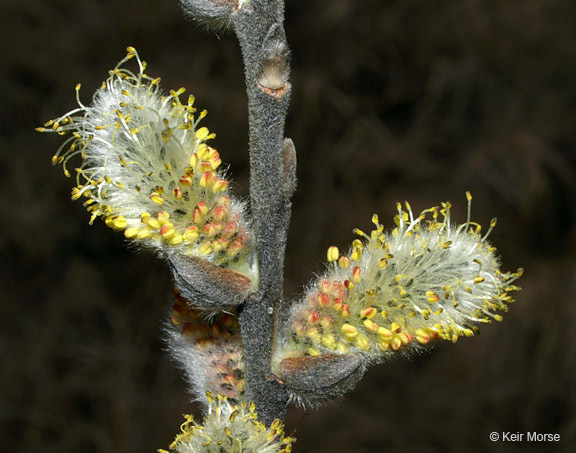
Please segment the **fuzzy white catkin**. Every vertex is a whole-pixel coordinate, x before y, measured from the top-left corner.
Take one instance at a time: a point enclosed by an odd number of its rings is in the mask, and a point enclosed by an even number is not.
[[[235,404],[220,395],[214,396],[208,392],[207,397],[209,404],[203,425],[197,425],[192,416],[186,416],[186,422],[181,426],[182,431],[170,446],[170,452],[187,453],[219,453],[223,452],[232,453],[287,453],[291,451],[291,446],[295,439],[289,437],[285,437],[282,423],[278,420],[274,420],[269,428],[258,421],[254,405],[243,402]]]
[[[77,184],[72,193],[73,199],[85,199],[85,206],[92,215],[90,222],[101,215],[109,227],[123,232],[127,239],[143,246],[152,248],[161,254],[175,253],[203,258],[216,264],[232,268],[249,277],[254,277],[256,273],[252,257],[250,227],[245,215],[243,204],[231,197],[228,190],[229,183],[221,169],[221,161],[218,151],[206,143],[216,136],[205,127],[199,127],[200,120],[206,116],[206,111],[197,113],[192,95],[183,103],[179,97],[185,92],[184,87],[165,96],[161,91],[158,78],[152,78],[145,73],[146,67],[134,48],[129,47],[127,56],[111,71],[109,77],[95,93],[92,104],[87,106],[82,103],[77,90],[78,108],[46,124],[40,131],[72,135],[53,156],[53,163],[62,163],[66,175],[71,176],[67,165],[80,156],[82,165],[75,169]],[[137,72],[127,68],[127,62],[136,61]]]
[[[486,240],[496,222],[493,220],[487,233],[482,235],[480,226],[470,220],[471,195],[467,193],[469,204],[468,219],[463,225],[451,224],[449,203],[426,210],[416,217],[407,203],[405,211],[399,204],[395,230],[386,233],[377,216],[372,217],[376,228],[368,235],[359,230],[354,230],[362,239],[355,240],[348,254],[341,255],[336,247],[330,247],[327,254],[329,262],[328,271],[313,284],[292,311],[288,337],[281,349],[280,357],[316,356],[322,354],[358,354],[370,362],[379,362],[396,353],[408,353],[436,339],[455,341],[462,336],[472,336],[478,331],[476,324],[503,320],[497,311],[506,311],[513,300],[509,293],[521,289],[512,284],[522,273],[521,269],[515,273],[502,273],[496,251]]]

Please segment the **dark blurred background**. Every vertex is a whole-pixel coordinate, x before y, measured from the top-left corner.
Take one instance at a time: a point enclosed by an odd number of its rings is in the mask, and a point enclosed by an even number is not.
[[[286,29],[292,51],[293,98],[286,130],[298,149],[299,177],[287,254],[286,282],[288,295],[297,294],[320,265],[328,245],[348,246],[353,227],[368,229],[374,211],[390,226],[396,200],[409,200],[416,211],[451,199],[458,220],[465,219],[465,190],[473,192],[473,215],[485,226],[494,215],[500,220],[491,238],[502,254],[504,270],[526,269],[516,301],[503,323],[484,327],[479,337],[439,345],[432,353],[371,368],[357,389],[342,401],[320,411],[290,410],[286,430],[297,437],[296,452],[449,451],[570,450],[576,443],[576,239],[576,3],[572,0],[287,0]],[[33,132],[36,126],[75,107],[74,86],[80,81],[85,103],[131,44],[149,63],[149,74],[162,77],[165,89],[185,86],[210,113],[203,123],[218,134],[214,143],[231,167],[237,192],[245,196],[248,190],[246,102],[240,54],[232,35],[207,32],[184,18],[176,1],[130,0],[0,0],[0,215],[0,450],[8,452],[152,452],[169,444],[178,430],[182,413],[193,411],[179,373],[164,350],[159,329],[170,305],[170,277],[165,265],[150,254],[126,249],[123,237],[97,222],[91,227],[82,204],[69,199],[73,183],[49,162],[62,138]],[[487,439],[491,431],[558,433],[562,441],[554,444],[493,444]]]

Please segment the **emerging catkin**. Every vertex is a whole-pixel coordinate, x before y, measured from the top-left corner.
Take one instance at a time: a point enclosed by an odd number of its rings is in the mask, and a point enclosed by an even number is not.
[[[468,192],[468,220],[459,226],[451,223],[449,202],[423,211],[419,216],[415,216],[408,203],[403,207],[398,203],[398,214],[394,220],[397,227],[386,233],[375,214],[372,220],[376,228],[368,234],[356,229],[355,233],[361,238],[354,241],[349,252],[342,255],[334,245],[327,250],[328,270],[308,290],[300,302],[293,308],[289,328],[289,337],[281,350],[281,357],[316,356],[323,354],[357,354],[372,362],[381,361],[398,352],[409,352],[436,339],[456,341],[463,336],[472,336],[478,331],[477,324],[503,320],[499,312],[507,311],[509,303],[513,301],[510,292],[520,290],[513,283],[522,273],[522,268],[515,273],[503,273],[493,247],[486,240],[496,222],[495,218],[484,235],[479,224],[470,221],[471,196]]]
[[[203,426],[197,424],[191,415],[185,416],[186,420],[181,427],[181,432],[170,446],[170,452],[185,453],[219,453],[223,452],[232,453],[289,453],[295,439],[285,436],[283,423],[277,419],[268,427],[258,421],[255,404],[243,402],[236,404],[230,402],[226,397],[208,392],[206,396],[209,403]],[[158,450],[162,453],[169,453],[164,450]]]
[[[222,161],[217,150],[207,144],[216,135],[198,124],[206,115],[206,111],[197,112],[192,95],[183,103],[180,98],[186,89],[172,90],[165,96],[159,86],[160,79],[145,74],[146,63],[140,59],[135,49],[129,46],[127,55],[109,74],[108,78],[96,92],[91,105],[85,106],[79,98],[80,84],[76,88],[79,107],[37,129],[42,132],[55,132],[61,135],[71,134],[53,157],[53,164],[62,164],[66,176],[71,176],[68,166],[72,158],[81,157],[81,165],[75,169],[76,185],[72,191],[72,199],[85,199],[84,204],[91,215],[90,224],[100,215],[109,227],[123,232],[126,238],[135,243],[153,248],[161,254],[180,254],[202,258],[221,266],[229,267],[249,277],[255,276],[248,222],[245,217],[243,205],[229,195],[229,182],[221,168]],[[133,72],[125,64],[131,60],[137,61],[137,71]]]

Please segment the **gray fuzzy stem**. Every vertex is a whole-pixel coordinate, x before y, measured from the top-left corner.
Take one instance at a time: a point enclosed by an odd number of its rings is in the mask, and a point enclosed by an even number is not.
[[[291,212],[289,196],[294,189],[284,185],[296,183],[285,176],[294,172],[293,168],[285,169],[284,142],[284,124],[289,102],[290,86],[288,79],[289,72],[288,59],[289,53],[283,26],[284,5],[282,0],[252,0],[245,3],[233,16],[233,26],[240,43],[244,60],[249,112],[250,154],[250,200],[260,272],[258,292],[239,309],[239,320],[243,340],[248,398],[254,402],[262,422],[268,424],[276,418],[284,419],[288,398],[287,390],[272,376],[270,366],[276,321],[285,309],[283,302],[283,272],[285,248]]]

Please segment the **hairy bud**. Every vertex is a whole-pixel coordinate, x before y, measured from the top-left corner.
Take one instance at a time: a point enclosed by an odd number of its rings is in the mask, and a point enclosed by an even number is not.
[[[348,391],[354,388],[365,373],[365,365],[362,358],[348,355],[324,354],[325,355],[284,358],[278,365],[276,372],[278,376],[287,387],[290,392],[291,400],[301,407],[317,407],[333,399],[341,397]]]
[[[167,340],[171,351],[180,364],[190,385],[190,389],[198,399],[203,400],[207,391],[222,394],[229,398],[239,400],[243,398],[245,388],[244,361],[240,328],[234,312],[214,314],[208,316],[202,311],[196,308],[175,288],[175,298],[168,328],[168,336]]]
[[[229,27],[231,23],[233,14],[244,4],[249,3],[249,0],[180,0],[180,3],[186,14],[203,25],[217,29]]]

